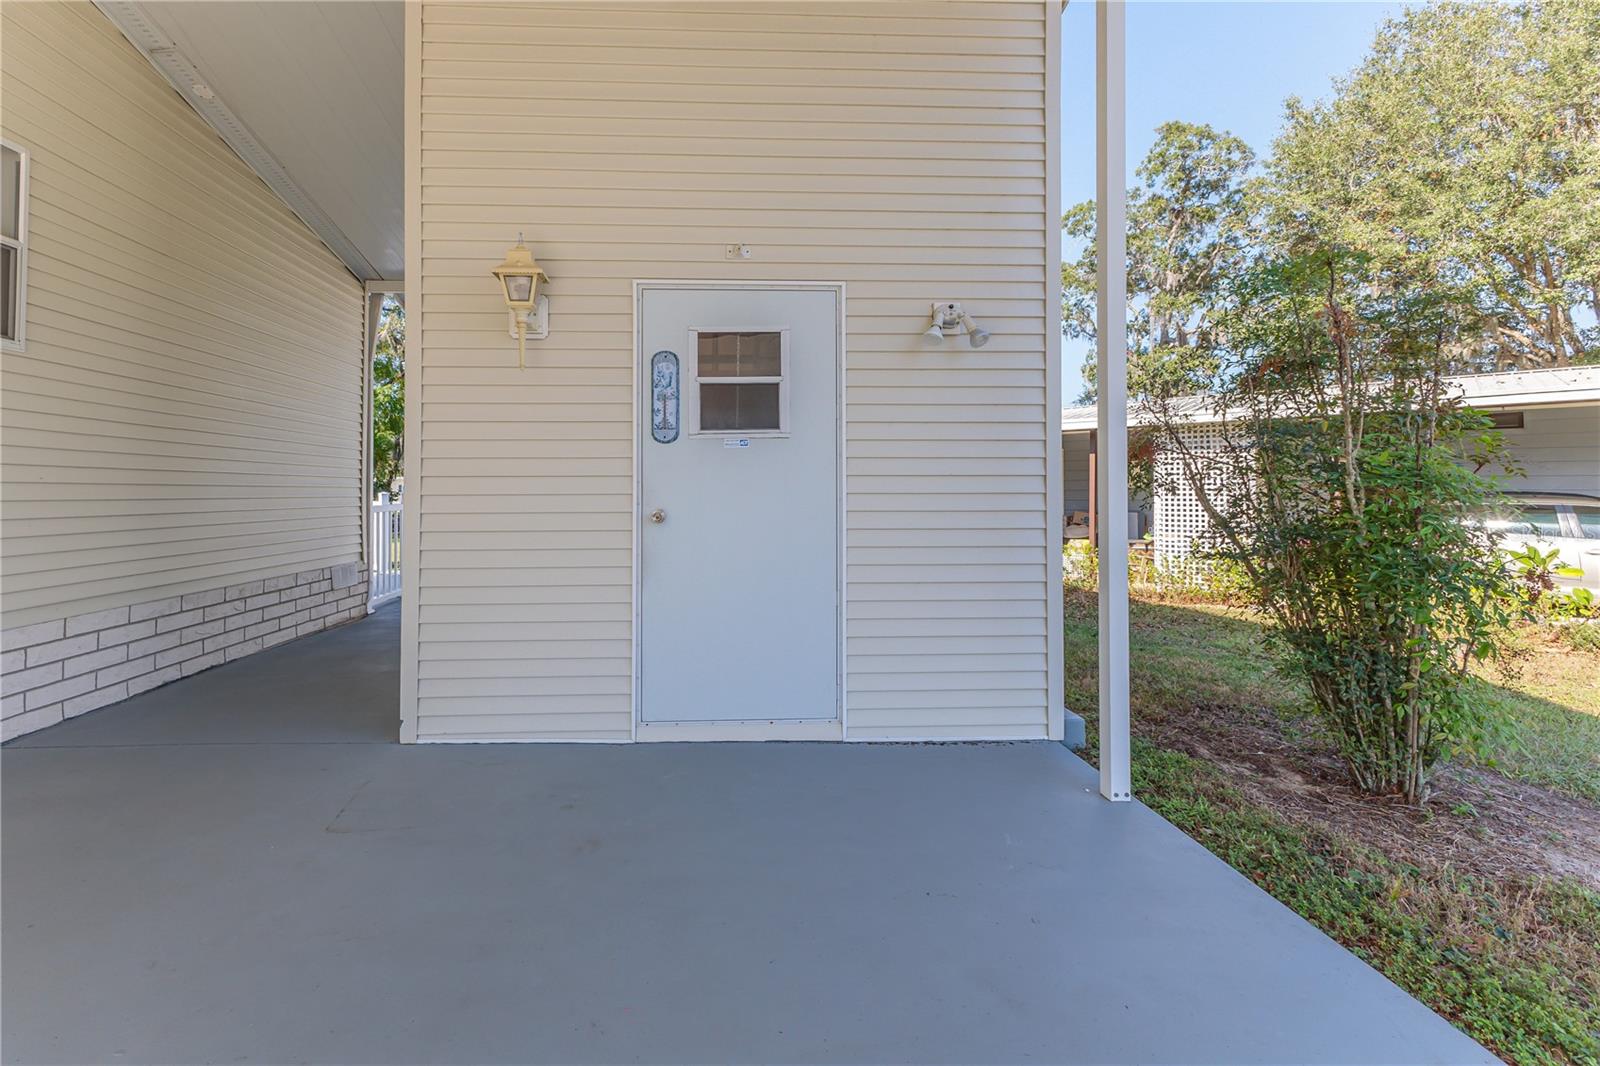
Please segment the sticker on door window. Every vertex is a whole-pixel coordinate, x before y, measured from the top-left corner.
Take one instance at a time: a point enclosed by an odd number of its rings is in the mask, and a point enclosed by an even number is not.
[[[668,444],[678,440],[680,419],[679,358],[674,352],[663,350],[653,354],[651,361],[651,427],[652,439],[659,443]]]

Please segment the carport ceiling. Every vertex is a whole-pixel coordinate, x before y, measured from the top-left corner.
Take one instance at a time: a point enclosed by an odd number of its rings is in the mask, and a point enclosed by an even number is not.
[[[199,2],[97,0],[97,5],[190,104],[362,280],[400,280],[403,275],[403,155],[404,7],[400,0],[273,0],[269,2],[210,0]]]

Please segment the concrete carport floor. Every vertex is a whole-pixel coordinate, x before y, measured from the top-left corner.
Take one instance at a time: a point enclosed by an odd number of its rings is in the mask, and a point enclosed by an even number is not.
[[[6,1062],[1230,1062],[1493,1062],[1483,1050],[1148,810],[1100,800],[1092,771],[1058,744],[938,745],[747,744],[399,746],[395,741],[398,604],[362,622],[271,650],[16,741],[3,750],[3,1052]]]

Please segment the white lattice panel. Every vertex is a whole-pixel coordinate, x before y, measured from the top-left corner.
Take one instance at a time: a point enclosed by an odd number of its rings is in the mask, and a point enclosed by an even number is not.
[[[1163,449],[1157,457],[1156,474],[1157,491],[1154,507],[1154,547],[1158,569],[1169,570],[1185,566],[1191,555],[1203,545],[1212,527],[1177,453],[1170,449]],[[1225,445],[1223,428],[1216,425],[1200,425],[1183,430],[1182,435],[1189,449],[1198,457],[1223,454]],[[1223,482],[1220,473],[1210,469],[1204,473],[1203,483],[1214,500],[1220,498]]]

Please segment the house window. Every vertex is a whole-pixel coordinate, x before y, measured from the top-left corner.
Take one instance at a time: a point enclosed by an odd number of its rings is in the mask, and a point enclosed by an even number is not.
[[[1524,412],[1518,411],[1508,411],[1506,412],[1495,412],[1490,415],[1493,428],[1498,430],[1511,429],[1524,429]]]
[[[786,386],[784,376],[787,353],[787,337],[785,331],[702,331],[697,333],[697,381],[699,404],[698,430],[702,433],[755,433],[778,434],[785,429]]]
[[[9,348],[20,348],[24,338],[27,222],[27,153],[8,142],[0,141],[0,340]]]

